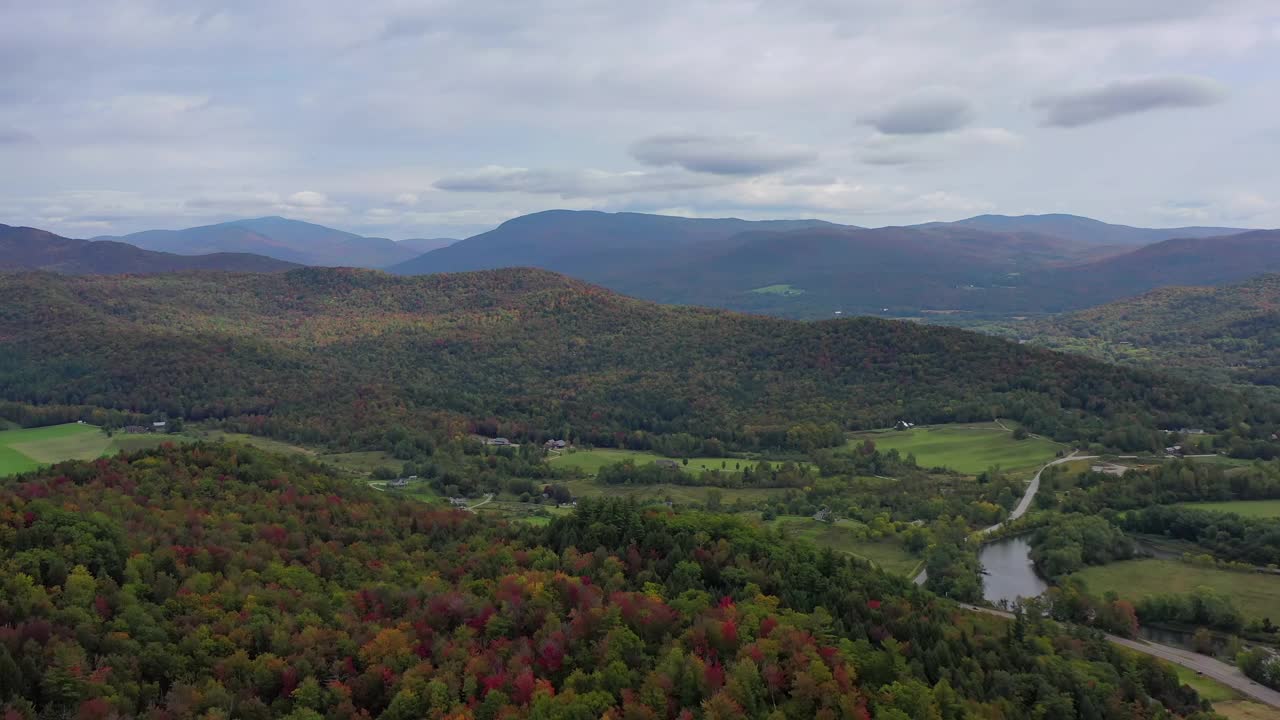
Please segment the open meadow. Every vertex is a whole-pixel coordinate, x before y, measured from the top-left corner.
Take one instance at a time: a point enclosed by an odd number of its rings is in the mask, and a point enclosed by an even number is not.
[[[1234,501],[1183,503],[1182,507],[1218,512],[1234,513],[1243,517],[1258,518],[1280,518],[1280,500],[1250,500],[1246,501]]]
[[[0,476],[30,471],[49,464],[74,459],[88,459],[155,446],[172,437],[165,435],[130,435],[118,433],[110,437],[98,427],[78,422],[34,428],[0,430]]]
[[[831,523],[821,523],[809,517],[795,516],[782,516],[772,520],[759,522],[763,526],[782,531],[786,536],[806,540],[819,547],[826,547],[870,561],[888,573],[906,577],[914,574],[923,560],[912,555],[897,541],[890,539],[876,540],[866,539],[863,535],[864,526],[856,521],[844,519]]]
[[[630,460],[638,464],[649,464],[662,459],[671,459],[652,453],[622,449],[598,448],[571,451],[549,458],[552,465],[557,467],[580,468],[586,475],[594,476],[602,467]],[[757,459],[729,458],[689,458],[687,465],[681,460],[677,460],[681,467],[689,472],[699,472],[712,469],[733,472],[749,465],[754,467],[762,461]]]
[[[966,474],[977,474],[997,465],[1007,471],[1022,471],[1037,468],[1053,459],[1062,446],[1049,440],[1031,437],[1015,441],[1011,432],[994,423],[979,423],[918,427],[907,430],[886,430],[854,433],[845,447],[851,448],[867,439],[871,439],[879,450],[897,449],[902,455],[913,454],[921,467],[944,467]]]
[[[1198,587],[1205,586],[1229,597],[1247,620],[1270,617],[1274,620],[1280,612],[1280,576],[1268,574],[1200,567],[1176,560],[1140,559],[1089,567],[1070,576],[1084,581],[1089,592],[1100,596],[1109,591],[1115,591],[1120,597],[1134,601],[1146,596],[1168,593],[1186,594]]]

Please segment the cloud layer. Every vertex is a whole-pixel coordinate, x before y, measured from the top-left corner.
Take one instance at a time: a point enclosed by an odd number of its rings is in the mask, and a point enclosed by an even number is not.
[[[811,216],[863,225],[906,223],[959,216],[976,208],[1009,213],[1074,212],[1134,224],[1175,223],[1192,208],[1204,223],[1280,225],[1280,182],[1272,161],[1280,147],[1280,103],[1270,69],[1280,65],[1280,5],[1271,0],[911,0],[801,0],[785,4],[714,0],[655,0],[645,4],[539,0],[516,3],[290,0],[259,3],[219,0],[45,0],[0,4],[0,164],[0,222],[35,225],[74,235],[196,225],[249,215],[284,214],[390,237],[459,236],[482,230],[517,214],[558,207],[760,217]]]
[[[810,149],[776,142],[753,136],[710,137],[701,135],[668,134],[649,137],[638,141],[631,146],[631,155],[643,164],[654,166],[678,166],[690,171],[726,175],[757,175],[789,169],[811,163],[817,159],[817,153]]]
[[[1102,86],[1063,94],[1046,96],[1037,100],[1035,106],[1044,111],[1043,124],[1057,127],[1076,127],[1109,120],[1117,117],[1161,109],[1205,107],[1223,101],[1227,94],[1222,85],[1206,78],[1186,76],[1175,76],[1113,82]]]

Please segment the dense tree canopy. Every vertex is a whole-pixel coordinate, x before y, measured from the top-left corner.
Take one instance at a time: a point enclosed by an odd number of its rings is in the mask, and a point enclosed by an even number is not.
[[[546,528],[515,526],[391,497],[336,477],[320,465],[239,446],[197,444],[58,466],[0,484],[0,704],[12,717],[289,718],[938,718],[1202,718],[1202,703],[1158,662],[1039,618],[1006,622],[967,612],[857,561],[763,534],[727,517],[645,511],[621,500],[589,503]]]

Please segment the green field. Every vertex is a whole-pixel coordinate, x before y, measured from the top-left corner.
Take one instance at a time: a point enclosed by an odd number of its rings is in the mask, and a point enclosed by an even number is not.
[[[904,431],[888,430],[852,434],[847,447],[851,447],[869,438],[882,450],[896,449],[904,455],[912,453],[921,467],[945,467],[967,474],[976,474],[997,465],[1006,470],[1026,470],[1036,468],[1053,459],[1061,446],[1046,439],[1028,438],[1020,441],[1014,440],[1011,433],[993,423],[920,427]]]
[[[382,467],[398,472],[403,466],[403,461],[397,460],[384,451],[364,451],[344,453],[321,453],[317,450],[272,439],[243,433],[231,433],[218,430],[198,431],[199,439],[222,442],[240,442],[269,451],[289,455],[304,455],[320,461],[356,475],[368,475],[375,469]]]
[[[134,449],[130,446],[144,439],[159,442],[153,438],[162,436],[132,436],[120,435],[110,437],[96,426],[76,423],[24,429],[0,430],[0,476],[29,471],[49,464],[72,459],[90,459],[117,452],[122,449]]]
[[[1181,504],[1182,507],[1211,511],[1235,513],[1244,517],[1259,518],[1275,518],[1280,517],[1280,500],[1255,500],[1253,501],[1199,502]]]
[[[754,289],[750,291],[752,293],[766,295],[776,295],[790,297],[801,295],[807,292],[803,289],[794,287],[789,284],[775,284]]]
[[[1231,720],[1280,720],[1280,708],[1275,708],[1247,699],[1231,688],[1215,680],[1178,665],[1171,665],[1176,672],[1180,681],[1196,690],[1200,697],[1212,703],[1216,712]]]
[[[1070,576],[1084,580],[1089,593],[1100,596],[1111,590],[1124,598],[1135,601],[1150,595],[1166,593],[1188,593],[1200,586],[1207,586],[1221,594],[1229,596],[1247,620],[1276,616],[1280,603],[1280,576],[1265,574],[1204,568],[1174,560],[1142,559],[1125,561],[1087,568]]]
[[[870,561],[888,573],[903,576],[913,576],[921,560],[907,552],[898,542],[891,540],[868,540],[863,537],[861,524],[851,520],[839,520],[833,523],[821,523],[809,517],[793,516],[783,516],[771,521],[761,521],[761,524],[772,529],[779,529],[788,537],[807,540],[820,547],[829,547],[834,550],[850,554]]]
[[[714,490],[720,493],[722,505],[731,505],[740,500],[745,503],[753,503],[782,495],[785,490],[778,488],[717,488],[706,486],[691,486],[668,484],[646,485],[601,485],[590,479],[578,479],[562,482],[575,497],[597,497],[601,496],[622,497],[633,497],[639,500],[655,500],[659,501],[669,498],[676,504],[700,504],[705,503],[710,492]]]
[[[587,450],[578,450],[551,457],[550,462],[557,467],[581,468],[586,474],[593,476],[604,466],[630,460],[638,464],[649,464],[665,457],[652,453],[628,450],[602,448]],[[733,472],[736,466],[756,465],[761,461],[736,458],[689,458],[687,466],[680,461],[682,468],[690,472],[700,472],[704,470],[715,469]]]

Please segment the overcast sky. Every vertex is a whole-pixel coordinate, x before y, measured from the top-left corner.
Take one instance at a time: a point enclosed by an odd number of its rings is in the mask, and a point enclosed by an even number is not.
[[[646,211],[701,216],[814,217],[866,226],[1001,213],[1071,212],[1129,224],[1280,227],[1280,2],[1273,0],[824,0],[485,1],[281,0],[234,2],[118,0],[0,0],[0,223],[33,225],[78,237],[278,214],[392,238],[470,235],[518,214],[552,208]]]

